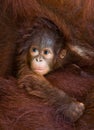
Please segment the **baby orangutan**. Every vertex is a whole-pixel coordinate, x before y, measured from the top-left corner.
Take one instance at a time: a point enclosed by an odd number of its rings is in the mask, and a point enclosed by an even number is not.
[[[64,117],[72,122],[75,122],[83,113],[84,108],[84,104],[77,101],[73,98],[69,96],[63,91],[57,88],[50,83],[44,76],[45,75],[58,68],[62,67],[63,64],[65,60],[65,58],[67,54],[64,43],[65,43],[65,39],[63,35],[59,30],[56,25],[55,25],[50,21],[46,19],[40,18],[42,19],[37,20],[33,26],[32,28],[27,29],[26,34],[24,34],[22,40],[19,44],[18,55],[18,68],[19,66],[18,73],[18,81],[19,87],[24,88],[25,88],[28,93],[32,95],[36,96],[46,102],[50,105],[56,110],[56,114],[60,114],[60,116]]]

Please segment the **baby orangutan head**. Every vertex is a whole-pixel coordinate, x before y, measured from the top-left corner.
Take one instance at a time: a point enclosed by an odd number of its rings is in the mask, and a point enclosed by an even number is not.
[[[54,24],[53,26],[51,25],[51,27],[47,25],[44,22],[44,25],[42,25],[36,28],[32,29],[31,34],[31,38],[27,40],[27,44],[29,43],[28,55],[27,56],[29,68],[34,72],[41,75],[44,75],[53,70],[60,67],[62,64],[62,60],[65,56],[66,54],[66,50],[64,48],[64,37],[60,32],[56,26]],[[51,23],[50,23],[50,24],[53,24]]]

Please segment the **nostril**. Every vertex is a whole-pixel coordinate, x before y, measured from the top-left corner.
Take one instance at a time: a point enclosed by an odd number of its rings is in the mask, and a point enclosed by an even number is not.
[[[38,62],[42,62],[42,59],[36,58],[37,63]]]
[[[38,59],[36,58],[37,63],[38,61]]]

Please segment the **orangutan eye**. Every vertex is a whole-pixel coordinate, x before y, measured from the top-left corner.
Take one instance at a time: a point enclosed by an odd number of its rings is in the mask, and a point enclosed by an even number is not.
[[[38,51],[37,48],[32,48],[32,52],[37,52]]]
[[[43,53],[44,57],[48,59],[53,58],[53,54],[54,55],[52,50],[48,48],[46,48],[44,49],[42,55]]]
[[[31,47],[30,52],[32,56],[35,56],[39,54],[39,50],[35,47]]]
[[[45,50],[44,53],[46,55],[47,55],[51,52],[49,50]]]

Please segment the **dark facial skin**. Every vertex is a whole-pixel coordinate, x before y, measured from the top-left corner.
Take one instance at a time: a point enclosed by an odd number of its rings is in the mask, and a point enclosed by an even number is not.
[[[27,44],[23,46],[29,45],[27,50],[20,52],[20,54],[18,58],[19,59],[19,63],[18,78],[19,76],[18,83],[20,88],[25,88],[28,93],[28,94],[33,95],[41,99],[50,105],[57,111],[59,110],[60,113],[62,113],[62,117],[64,116],[73,122],[77,120],[83,113],[84,108],[84,104],[77,101],[71,97],[61,90],[60,90],[51,84],[44,76],[45,75],[51,71],[55,71],[53,70],[62,66],[62,62],[65,57],[66,53],[66,52],[65,48],[62,47],[64,40],[60,40],[61,38],[61,36],[59,36],[58,32],[52,31],[51,29],[44,27],[43,28],[34,32],[31,38],[26,41]]]

